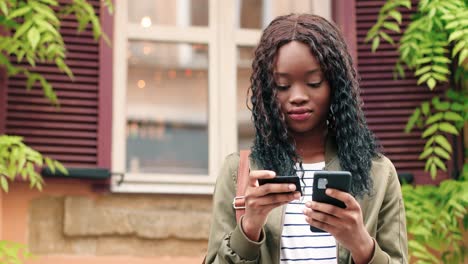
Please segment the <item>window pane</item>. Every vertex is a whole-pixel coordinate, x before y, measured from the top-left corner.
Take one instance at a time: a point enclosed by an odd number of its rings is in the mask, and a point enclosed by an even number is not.
[[[312,13],[312,0],[293,0],[295,1],[287,0],[237,0],[237,17],[238,19],[237,24],[239,28],[256,29],[261,29],[266,27],[276,16],[289,14],[292,13]]]
[[[130,23],[139,23],[143,27],[149,27],[152,25],[165,25],[185,27],[188,26],[208,26],[208,17],[209,11],[208,4],[208,0],[170,0],[172,1],[164,0],[138,0],[129,2],[128,9],[128,18]]]
[[[251,67],[252,60],[254,52],[254,47],[237,47],[237,91],[238,135],[238,145],[239,149],[244,149],[249,148],[252,144],[254,136],[254,128],[253,123],[251,117],[251,112],[247,106],[247,98],[250,107],[250,98],[248,98],[247,92],[250,85],[250,76],[252,72]]]
[[[126,161],[127,171],[146,173],[208,174],[208,116],[207,112],[208,102],[208,45],[192,44],[164,43],[145,41],[130,41],[128,47],[129,51],[128,64],[127,103],[127,146]]]

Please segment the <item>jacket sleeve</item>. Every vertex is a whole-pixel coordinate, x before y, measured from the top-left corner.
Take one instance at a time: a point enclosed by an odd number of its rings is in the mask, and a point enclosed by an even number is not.
[[[259,242],[252,241],[247,238],[240,227],[236,222],[235,211],[232,205],[233,198],[235,197],[237,176],[237,170],[239,159],[239,154],[231,154],[225,160],[220,173],[218,176],[213,197],[213,207],[211,225],[208,246],[208,250],[206,258],[206,263],[258,263],[260,255],[260,246],[265,243],[265,233],[262,229],[262,240]]]
[[[375,241],[376,241],[373,257],[369,263],[373,264],[390,263],[408,263],[408,255],[406,224],[405,211],[402,196],[401,189],[396,171],[392,163],[387,159],[390,167],[390,171],[388,176],[388,180],[382,205],[379,213],[377,229]]]

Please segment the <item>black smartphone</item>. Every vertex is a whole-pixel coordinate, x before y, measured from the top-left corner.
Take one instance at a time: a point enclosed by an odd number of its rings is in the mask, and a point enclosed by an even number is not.
[[[258,179],[259,185],[263,185],[269,183],[277,184],[278,183],[290,183],[295,184],[296,188],[295,192],[296,191],[299,191],[302,197],[302,190],[300,182],[300,178],[297,176],[276,176],[275,178],[267,179]]]
[[[326,195],[325,191],[327,188],[331,188],[346,192],[349,192],[351,184],[351,173],[348,171],[318,171],[314,173],[313,187],[312,200],[317,202],[326,203],[342,208],[347,206],[341,201]],[[325,232],[317,227],[310,226],[310,230],[313,232]]]

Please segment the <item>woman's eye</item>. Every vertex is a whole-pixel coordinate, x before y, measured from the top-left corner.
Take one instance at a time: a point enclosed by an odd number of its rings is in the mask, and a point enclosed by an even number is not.
[[[291,86],[287,85],[276,85],[277,89],[280,90],[286,90]]]
[[[310,87],[315,88],[321,87],[320,86],[322,83],[322,81],[315,83],[310,83],[306,84]]]

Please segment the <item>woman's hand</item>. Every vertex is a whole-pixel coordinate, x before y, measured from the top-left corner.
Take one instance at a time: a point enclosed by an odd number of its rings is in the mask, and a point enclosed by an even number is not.
[[[300,198],[300,193],[294,189],[296,189],[295,184],[265,184],[261,186],[258,185],[258,179],[269,179],[275,177],[275,172],[266,170],[258,170],[256,171],[250,171],[249,178],[245,194],[245,214],[242,219],[241,226],[244,232],[248,238],[254,241],[259,241],[260,239],[261,230],[265,223],[268,215],[274,208],[289,203],[289,202]]]
[[[345,192],[334,189],[327,189],[326,194],[343,202],[347,207],[343,209],[329,204],[316,202],[307,202],[304,211],[308,223],[313,226],[321,229],[333,235],[338,242],[350,251],[355,263],[367,263],[371,260],[374,249],[374,242],[364,226],[362,214],[360,206],[353,196]]]

